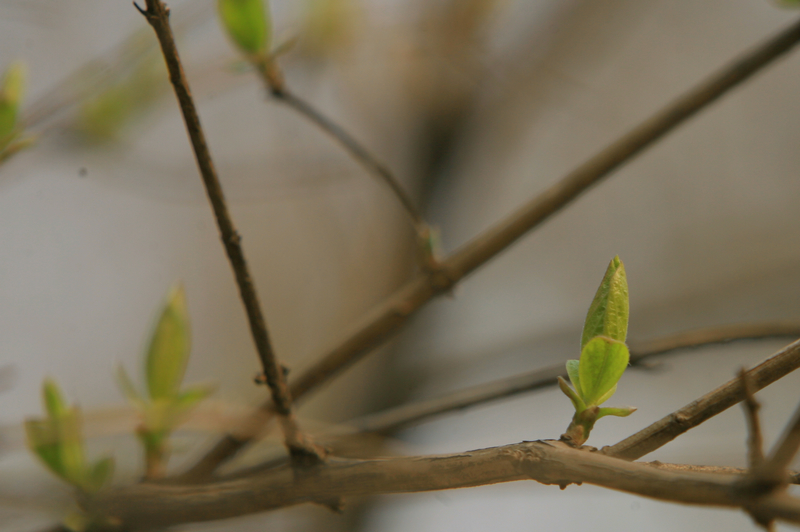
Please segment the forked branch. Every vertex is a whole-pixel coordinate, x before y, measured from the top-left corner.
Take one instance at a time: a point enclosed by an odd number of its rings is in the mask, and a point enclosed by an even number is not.
[[[224,246],[233,270],[246,311],[251,331],[262,365],[265,378],[271,392],[272,401],[279,416],[286,444],[292,456],[301,461],[314,461],[320,458],[319,451],[304,438],[297,425],[292,408],[292,398],[282,369],[274,353],[263,316],[255,286],[248,269],[241,243],[230,214],[220,184],[180,60],[169,22],[169,9],[161,0],[146,0],[147,10],[142,9],[136,6],[153,28],[158,39],[180,107],[206,191],[214,212]]]

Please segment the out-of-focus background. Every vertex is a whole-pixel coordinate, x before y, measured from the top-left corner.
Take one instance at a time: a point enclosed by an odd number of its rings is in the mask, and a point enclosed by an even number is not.
[[[143,346],[161,300],[172,282],[182,280],[188,295],[195,344],[186,382],[213,381],[220,385],[214,400],[175,443],[176,467],[266,393],[251,383],[258,366],[236,290],[149,27],[127,1],[1,0],[0,5],[0,70],[19,58],[29,66],[26,118],[41,142],[0,167],[0,438],[0,529],[26,531],[44,527],[64,515],[70,491],[51,478],[25,451],[20,422],[39,413],[42,378],[53,376],[86,415],[92,455],[113,452],[119,464],[118,482],[135,478],[141,466],[130,429],[135,421],[112,377],[121,363],[138,376]],[[795,20],[800,14],[768,0],[414,0],[273,0],[275,42],[297,41],[281,60],[290,87],[352,132],[399,176],[451,251],[491,225],[707,74]],[[576,357],[583,317],[607,263],[617,253],[624,260],[631,288],[631,341],[701,326],[800,317],[799,176],[800,55],[796,52],[774,64],[642,155],[462,283],[453,295],[431,303],[398,338],[306,402],[299,411],[304,425],[318,432],[362,414]],[[181,49],[206,133],[248,255],[279,356],[296,372],[337,342],[357,320],[416,272],[414,233],[398,203],[387,190],[302,117],[268,98],[222,34],[211,0],[171,1]],[[185,530],[567,530],[747,530],[755,528],[743,513],[669,505],[586,486],[560,490],[526,481],[474,489],[353,501],[342,517],[307,506],[219,523],[184,526]],[[612,402],[640,408],[632,417],[603,419],[588,442],[598,447],[615,442],[731,378],[741,365],[752,366],[788,342],[764,341],[704,349],[670,357],[657,370],[628,372]],[[569,422],[571,405],[556,389],[512,398],[433,420],[395,435],[387,444],[392,452],[435,454],[558,436]],[[733,408],[647,458],[716,465],[745,465],[745,429],[740,410]],[[800,397],[798,376],[791,376],[761,393],[767,443],[773,442]]]

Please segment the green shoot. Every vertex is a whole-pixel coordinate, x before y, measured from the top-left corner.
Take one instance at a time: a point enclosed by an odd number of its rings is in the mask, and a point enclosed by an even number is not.
[[[634,407],[612,408],[599,407],[616,392],[617,385],[628,364],[630,355],[625,342],[628,326],[629,306],[628,289],[624,266],[617,256],[611,261],[589,309],[582,334],[580,360],[568,360],[566,367],[572,386],[559,376],[559,388],[569,397],[575,409],[573,420],[562,438],[577,446],[585,443],[597,419],[609,415],[624,417],[636,411]]]
[[[145,377],[147,394],[140,394],[123,368],[119,369],[119,382],[125,396],[139,412],[141,419],[137,434],[144,447],[147,479],[163,476],[165,470],[169,436],[190,410],[212,393],[213,388],[206,385],[196,385],[180,390],[190,353],[190,333],[189,318],[183,289],[179,286],[171,289],[152,334],[145,360]]]

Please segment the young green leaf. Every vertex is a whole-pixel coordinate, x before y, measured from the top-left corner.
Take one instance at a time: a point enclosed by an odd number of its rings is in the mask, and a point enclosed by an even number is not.
[[[579,360],[568,360],[566,363],[566,367],[568,375],[572,384],[576,391],[580,394],[581,392],[579,370]]]
[[[42,393],[43,403],[48,416],[52,418],[59,418],[66,414],[68,410],[61,393],[56,383],[50,379],[46,379],[43,384]]]
[[[581,389],[579,393],[587,406],[599,405],[601,399],[605,400],[609,398],[627,366],[629,359],[629,352],[624,343],[600,335],[588,342],[584,347],[581,354],[579,366],[579,377]]]
[[[149,394],[152,400],[175,397],[182,381],[190,352],[190,341],[189,320],[183,287],[178,286],[171,289],[159,320],[152,335],[146,361],[146,377]]]
[[[588,311],[584,326],[581,342],[581,350],[590,341],[597,336],[605,336],[620,342],[624,342],[627,335],[629,309],[628,296],[628,289],[624,266],[619,257],[615,256],[610,263]]]
[[[627,417],[638,409],[634,407],[617,407],[615,408],[603,407],[599,408],[596,419],[609,415],[620,417]]]
[[[270,44],[271,36],[271,23],[268,11],[264,7],[263,0],[218,0],[218,9],[223,26],[230,37],[239,48],[247,55],[253,58],[264,57]]]
[[[19,109],[21,102],[25,84],[26,72],[24,64],[20,62],[16,62],[9,66],[4,75],[0,85],[0,152],[13,139],[16,128]]]
[[[571,401],[577,413],[582,412],[586,407],[583,401],[579,396],[567,383],[563,378],[564,377],[558,376],[558,383],[561,390]]]

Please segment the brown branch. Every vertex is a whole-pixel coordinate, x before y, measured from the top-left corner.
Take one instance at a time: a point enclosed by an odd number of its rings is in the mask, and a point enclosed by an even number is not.
[[[298,97],[284,86],[279,88],[271,87],[271,94],[278,100],[301,114],[334,139],[360,164],[368,171],[379,178],[387,185],[398,200],[414,225],[416,232],[420,235],[426,234],[429,229],[421,213],[404,189],[400,183],[387,166],[380,162],[362,145],[343,128],[304,100]]]
[[[146,0],[147,10],[137,7],[154,30],[158,39],[192,145],[198,167],[219,228],[223,243],[235,275],[241,298],[245,307],[252,336],[260,358],[266,380],[271,392],[272,401],[279,416],[287,447],[293,456],[303,460],[319,458],[319,454],[312,445],[306,442],[293,417],[291,394],[285,380],[284,373],[273,351],[254,283],[248,269],[239,236],[229,213],[220,184],[180,60],[169,21],[169,9],[161,0]]]
[[[759,468],[756,469],[755,475],[758,479],[776,483],[780,483],[785,482],[788,474],[787,469],[800,449],[800,404],[795,411],[791,420],[785,429],[778,442]]]
[[[709,393],[616,444],[602,449],[603,453],[628,460],[635,460],[659,448],[682,434],[734,405],[744,399],[745,395],[738,377]],[[754,393],[800,367],[800,340],[787,346],[765,361],[747,372],[748,378],[752,384]]]
[[[348,425],[360,431],[387,434],[435,416],[523,393],[556,385],[558,376],[567,377],[563,362],[545,368],[467,388],[439,397],[402,405],[350,421]],[[800,338],[800,321],[785,321],[730,325],[700,329],[667,336],[636,344],[631,349],[630,363],[635,366],[647,358],[680,350],[736,341],[786,337]]]
[[[530,230],[536,227],[613,171],[624,164],[696,113],[788,51],[800,40],[800,22],[782,31],[681,96],[510,215],[503,221],[477,237],[440,263],[439,269],[418,275],[401,288],[385,302],[369,313],[343,341],[301,374],[290,386],[292,396],[299,399],[363,357],[398,331],[416,311],[433,298],[447,292],[464,277],[500,253]],[[209,474],[223,461],[236,453],[254,437],[255,433],[241,432],[224,436],[190,472],[200,477]],[[272,407],[267,403],[260,408],[267,411]]]
[[[752,469],[760,466],[764,459],[763,448],[763,439],[758,412],[761,407],[760,403],[755,399],[753,387],[751,380],[745,368],[740,368],[739,377],[744,395],[743,405],[748,433],[748,467]]]
[[[332,494],[349,497],[388,493],[406,493],[459,488],[530,479],[547,484],[564,485],[583,482],[667,501],[689,504],[755,508],[761,513],[793,522],[800,522],[800,501],[780,495],[759,496],[739,481],[741,476],[678,471],[613,458],[600,453],[574,449],[556,441],[536,441],[447,455],[407,457],[367,460],[332,459],[304,475],[296,476],[287,468],[254,477],[195,486],[142,484],[103,492],[84,502],[87,511],[118,519],[129,528],[157,528],[185,523],[221,519],[304,503],[329,499]]]

